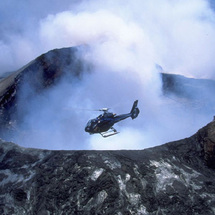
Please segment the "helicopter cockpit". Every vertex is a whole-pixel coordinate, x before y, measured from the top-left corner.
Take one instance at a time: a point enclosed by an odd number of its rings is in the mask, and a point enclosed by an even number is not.
[[[93,132],[94,129],[98,122],[98,119],[91,119],[93,120],[89,120],[85,128],[85,131],[88,132]]]
[[[92,133],[98,132],[98,128],[99,130],[98,126],[99,124],[103,124],[103,122],[107,121],[111,118],[113,118],[116,114],[111,113],[107,112],[105,113],[104,113],[98,116],[97,118],[89,120],[85,128],[86,133],[87,132]]]

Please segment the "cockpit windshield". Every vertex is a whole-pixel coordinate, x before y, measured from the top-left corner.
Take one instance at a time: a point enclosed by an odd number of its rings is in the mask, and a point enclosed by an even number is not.
[[[86,126],[86,127],[90,127],[99,121],[96,119],[91,119],[93,120],[89,120]]]
[[[89,120],[86,126],[86,127],[90,127],[91,125],[91,121],[93,120]]]

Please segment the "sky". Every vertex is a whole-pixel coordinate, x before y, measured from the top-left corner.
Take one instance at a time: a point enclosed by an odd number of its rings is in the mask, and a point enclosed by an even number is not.
[[[94,64],[94,71],[92,75],[86,75],[82,82],[78,82],[75,86],[70,86],[66,80],[61,83],[52,91],[47,92],[45,97],[39,96],[27,107],[29,111],[21,128],[21,134],[15,138],[16,142],[26,147],[57,149],[143,149],[190,136],[207,123],[213,117],[206,114],[199,114],[182,105],[162,96],[160,75],[155,65],[160,65],[166,73],[180,74],[187,77],[215,79],[215,63],[214,59],[215,53],[215,14],[209,2],[205,0],[119,0],[95,0],[91,1],[53,0],[39,1],[27,0],[1,0],[0,5],[0,74],[10,71],[15,71],[40,55],[52,49],[82,45],[88,45],[91,51],[83,51],[82,56],[85,60]],[[80,111],[70,111],[76,108],[92,108],[111,107],[113,112],[122,113],[129,112],[135,99],[139,99],[140,114],[137,119],[120,122],[116,127],[120,134],[104,139],[99,135],[91,136],[84,132],[84,126],[89,118],[96,117],[96,113],[84,113]],[[41,104],[39,110],[34,109],[36,101]],[[65,99],[56,99],[61,95],[67,95]],[[59,114],[59,108],[63,108]]]

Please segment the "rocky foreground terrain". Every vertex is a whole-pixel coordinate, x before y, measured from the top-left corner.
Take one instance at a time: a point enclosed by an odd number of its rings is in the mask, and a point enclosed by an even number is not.
[[[11,143],[1,140],[0,147],[0,213],[7,215],[12,214],[21,215],[26,214],[30,215],[69,214],[79,214],[83,215],[94,214],[114,214],[118,215],[133,214],[144,214],[151,215],[174,214],[211,215],[215,213],[215,122],[213,121],[200,130],[192,137],[169,143],[153,148],[142,150],[130,151],[54,151],[23,148]]]

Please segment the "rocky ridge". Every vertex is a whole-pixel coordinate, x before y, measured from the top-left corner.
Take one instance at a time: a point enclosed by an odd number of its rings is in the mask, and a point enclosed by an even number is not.
[[[194,135],[189,138],[169,143],[156,147],[143,150],[115,151],[54,151],[35,149],[22,148],[12,143],[5,142],[1,139],[0,148],[0,210],[1,214],[31,215],[36,214],[40,215],[57,214],[114,214],[118,215],[131,214],[159,215],[170,214],[176,214],[211,215],[215,213],[215,183],[214,179],[215,175],[214,167],[215,151],[215,122],[213,121],[200,130]]]

